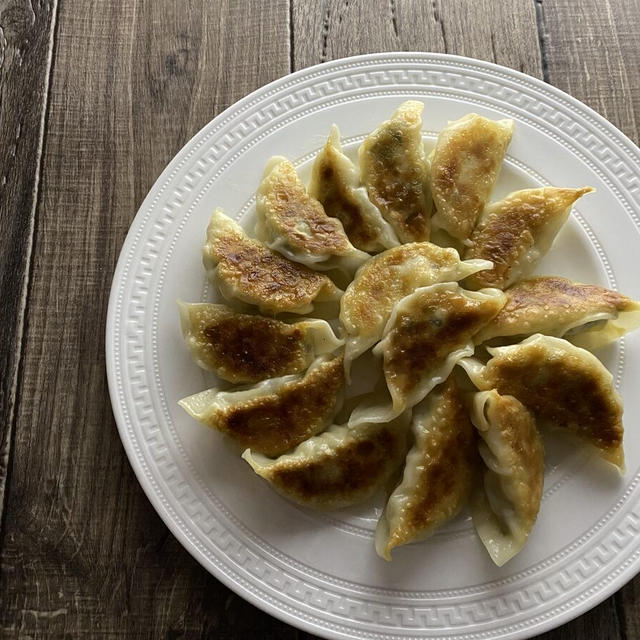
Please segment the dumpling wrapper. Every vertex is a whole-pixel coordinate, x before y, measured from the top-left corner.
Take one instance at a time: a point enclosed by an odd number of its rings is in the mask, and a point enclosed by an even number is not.
[[[485,465],[482,482],[474,484],[470,501],[470,508],[475,528],[496,566],[502,566],[521,551],[536,520],[540,505],[544,481],[544,447],[533,418],[524,406],[513,396],[501,396],[494,390],[474,394],[471,413],[471,419],[482,439],[479,445],[480,454]]]
[[[269,248],[280,253],[289,259],[317,270],[338,269],[351,274],[371,256],[357,249],[350,243],[340,220],[328,216],[319,202],[308,194],[293,165],[282,156],[274,156],[268,162],[257,192],[256,211],[257,215],[256,236]]]
[[[192,395],[182,400],[178,403],[196,420],[229,436],[244,448],[248,448],[271,457],[280,455],[290,450],[308,438],[322,431],[329,425],[340,408],[344,383],[342,359],[341,355],[330,359],[326,356],[319,357],[305,373],[270,379],[249,388],[233,391],[220,391],[214,388]]]
[[[424,540],[440,526],[457,514],[469,496],[473,476],[478,464],[478,456],[475,431],[470,421],[459,390],[453,375],[446,382],[438,387],[421,403],[414,408],[411,428],[414,438],[414,443],[406,458],[402,480],[390,495],[377,526],[374,539],[376,551],[380,557],[391,560],[390,552],[393,548],[407,543]]]
[[[369,199],[365,189],[361,186],[357,169],[351,161],[342,151],[338,127],[333,125],[326,143],[315,159],[308,191],[310,196],[318,200],[322,205],[326,214],[339,220],[342,224],[345,232],[350,241],[356,248],[369,253],[376,253],[398,245],[399,241],[393,229]]]
[[[313,301],[338,301],[343,293],[328,277],[289,260],[264,246],[258,241],[248,237],[241,227],[217,209],[212,215],[207,231],[207,239],[203,251],[203,262],[209,279],[227,299],[237,299],[258,306],[263,313],[289,313],[305,314],[313,311]]]
[[[565,338],[578,346],[591,349],[603,346],[617,339],[629,331],[640,327],[640,303],[621,294],[598,286],[583,284],[555,276],[540,276],[517,282],[506,290],[506,304],[494,319],[474,337],[477,344],[497,338],[521,338],[537,333]]]
[[[431,192],[436,208],[432,221],[434,228],[441,228],[458,241],[465,241],[470,235],[489,198],[500,171],[513,131],[513,121],[509,119],[495,121],[472,113],[450,123],[439,133],[435,147],[430,157]]]
[[[184,338],[193,359],[201,368],[214,372],[220,378],[233,383],[254,383],[270,378],[303,372],[317,356],[337,351],[345,342],[336,337],[330,325],[324,320],[313,319],[290,324],[258,315],[252,315],[235,312],[223,305],[204,303],[179,303],[181,326]]]
[[[612,375],[595,356],[563,339],[535,334],[518,344],[487,349],[492,356],[485,366],[473,358],[464,359],[459,362],[479,390],[495,389],[502,395],[513,395],[531,412],[538,425],[556,428],[573,435],[596,449],[603,458],[623,471],[624,467],[622,408],[621,398],[614,388]]]
[[[356,428],[334,425],[324,432],[298,445],[294,451],[273,460],[249,450],[244,452],[242,457],[251,465],[255,472],[269,482],[273,488],[285,497],[303,506],[326,510],[345,507],[365,500],[387,484],[391,476],[398,468],[404,459],[407,445],[408,414],[390,423],[361,425]]]
[[[491,264],[484,260],[461,261],[458,252],[451,248],[443,248],[428,242],[406,244],[388,250],[372,258],[357,272],[354,280],[347,288],[340,305],[340,320],[346,332],[345,371],[349,372],[351,362],[380,340],[387,322],[396,303],[417,288],[440,282],[458,281],[478,271],[490,268]]]
[[[394,112],[390,120],[384,122],[364,140],[358,151],[361,181],[365,185],[369,198],[393,228],[402,243],[429,240],[432,202],[428,184],[428,169],[421,132],[422,124],[421,115],[424,105],[416,101],[406,101]]]
[[[379,400],[370,406],[363,404],[352,413],[349,423],[355,424],[361,421],[387,421],[420,402],[436,385],[447,379],[458,361],[473,354],[474,348],[472,336],[499,312],[505,301],[504,293],[497,289],[486,289],[475,292],[465,291],[457,283],[447,282],[420,288],[397,303],[384,331],[384,336],[372,353],[383,357],[383,371],[392,400],[391,404]]]
[[[506,288],[518,280],[529,275],[539,260],[547,253],[560,229],[569,216],[571,207],[578,198],[592,191],[591,186],[578,189],[546,187],[515,191],[500,201],[487,206],[471,236],[463,255],[465,259],[478,258],[490,260],[494,268],[475,274],[466,280],[465,285],[473,288],[488,287]]]

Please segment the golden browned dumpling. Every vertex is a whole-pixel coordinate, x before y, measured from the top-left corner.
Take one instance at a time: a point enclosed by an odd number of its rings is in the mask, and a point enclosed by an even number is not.
[[[452,375],[446,382],[438,387],[421,403],[414,409],[412,423],[414,443],[406,458],[403,478],[390,496],[378,524],[375,535],[375,547],[378,554],[389,561],[391,549],[404,544],[425,539],[437,528],[456,514],[465,502],[470,492],[472,479],[478,464],[478,457],[475,433]]]
[[[466,291],[453,281],[420,288],[397,303],[385,328],[383,340],[374,348],[374,354],[382,356],[384,376],[392,399],[391,405],[384,401],[357,409],[351,416],[350,425],[360,421],[386,421],[417,404],[438,384],[446,380],[458,361],[474,352],[472,336],[498,313],[504,303],[504,293],[497,289],[486,289],[476,292]]]
[[[279,252],[291,260],[319,270],[340,269],[351,274],[368,258],[368,254],[355,248],[349,241],[342,225],[338,219],[327,216],[320,202],[308,194],[292,164],[280,155],[269,159],[257,193],[256,211],[257,215],[256,236],[269,248]]]
[[[252,467],[256,473],[264,478],[282,495],[295,502],[305,506],[322,509],[336,509],[357,503],[367,498],[385,485],[404,459],[406,446],[408,414],[392,422],[383,424],[363,424],[356,428],[334,425],[324,432],[302,443],[292,452],[273,460],[248,450],[242,456]]]
[[[280,455],[292,449],[301,442],[325,429],[331,422],[340,407],[344,382],[342,355],[331,358],[325,356],[318,358],[305,373],[266,380],[252,387],[234,391],[221,391],[210,389],[183,399],[179,403],[191,416],[203,424],[226,434],[242,446],[271,457]]]
[[[471,113],[447,125],[440,133],[430,159],[431,192],[436,208],[433,225],[443,229],[457,240],[464,241],[469,237],[489,197],[499,174],[504,157],[513,132],[513,120],[496,121]]]
[[[538,425],[558,428],[574,435],[596,448],[603,458],[622,469],[624,465],[622,413],[621,399],[613,387],[611,374],[597,358],[586,350],[577,347],[563,339],[535,334],[519,344],[488,349],[492,357],[484,367],[472,359],[459,361],[475,385],[482,390],[496,389],[499,394],[515,396],[532,414]]]
[[[184,338],[194,360],[203,368],[215,373],[222,379],[235,383],[252,383],[271,378],[304,371],[318,355],[335,352],[343,345],[343,341],[337,339],[329,324],[323,320],[308,320],[289,324],[271,318],[235,312],[223,305],[203,303],[179,303],[181,323]]]
[[[616,340],[627,332],[640,327],[640,303],[621,294],[598,286],[582,284],[558,276],[543,276],[526,279],[516,283],[506,290],[506,304],[496,317],[481,330],[474,338],[477,344],[496,338],[521,338],[537,333],[559,337],[565,337],[576,345],[588,348],[595,348]]]
[[[470,504],[474,525],[483,543],[496,565],[502,566],[521,550],[536,520],[540,505],[544,479],[544,449],[533,418],[524,406],[513,396],[501,396],[494,390],[475,393],[472,405],[471,419],[482,439],[479,450],[485,465],[481,482],[473,487]]]
[[[383,123],[364,140],[359,150],[359,162],[362,182],[366,188],[371,202],[379,209],[383,216],[392,226],[402,243],[429,240],[430,222],[432,203],[428,185],[428,170],[421,133],[422,124],[421,115],[424,105],[415,101],[406,101],[396,110],[390,120]]]
[[[351,243],[357,248],[370,253],[375,253],[398,245],[399,241],[393,229],[369,199],[365,189],[361,186],[357,169],[348,157],[342,153],[339,130],[333,124],[326,144],[316,157],[309,186],[309,194],[323,205],[326,214],[340,220]]]
[[[358,272],[342,298],[340,309],[340,320],[346,332],[345,369],[349,372],[350,362],[363,353],[380,339],[395,304],[418,287],[446,281],[457,281],[491,265],[482,260],[461,261],[457,250],[450,248],[443,248],[428,242],[405,244],[386,251],[368,261]]]
[[[227,217],[218,209],[213,214],[207,230],[207,240],[203,250],[203,261],[210,281],[217,285],[223,295],[228,298],[235,298],[258,306],[262,312],[276,313],[287,312],[303,314],[313,310],[313,301],[334,301],[339,299],[342,293],[327,276],[317,273],[270,250],[257,241],[248,237],[240,226]]]
[[[539,260],[549,249],[556,235],[568,217],[573,203],[583,195],[592,191],[591,186],[578,189],[546,187],[515,191],[502,200],[487,206],[470,238],[470,244],[464,252],[464,258],[481,258],[489,260],[494,264],[492,269],[479,272],[466,280],[465,284],[473,288],[486,287],[506,288],[518,280],[530,274]]]

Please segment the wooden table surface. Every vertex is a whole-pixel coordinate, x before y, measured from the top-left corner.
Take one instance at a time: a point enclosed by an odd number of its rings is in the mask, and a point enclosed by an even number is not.
[[[141,490],[128,463],[114,423],[106,383],[104,345],[105,316],[113,270],[130,222],[155,179],[180,147],[209,120],[250,91],[289,72],[330,59],[368,52],[396,50],[448,52],[493,61],[546,80],[596,109],[637,143],[640,121],[640,0],[273,0],[261,3],[247,0],[0,0],[0,292],[0,638],[101,636],[131,638],[312,638],[246,603],[201,568],[168,531]],[[640,576],[586,615],[540,638],[627,640],[640,637]]]

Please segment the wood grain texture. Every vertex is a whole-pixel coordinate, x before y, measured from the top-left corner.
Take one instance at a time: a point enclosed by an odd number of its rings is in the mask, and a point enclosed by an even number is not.
[[[595,109],[638,144],[640,138],[640,0],[583,0],[576,2],[569,0],[536,0],[540,30],[540,37],[548,81]]]
[[[160,2],[60,0],[33,261],[33,276],[29,294],[22,374],[17,397],[17,415],[0,564],[0,638],[109,636],[114,637],[232,637],[295,638],[298,632],[258,612],[213,579],[171,537],[142,492],[128,464],[113,421],[104,372],[104,322],[113,269],[128,226],[155,178],[178,149],[222,108],[289,69],[287,0],[265,4],[261,12],[247,11],[243,2],[166,1]]]
[[[0,530],[2,521],[6,480],[12,440],[15,395],[20,357],[27,285],[36,206],[49,74],[51,64],[50,47],[55,21],[55,2],[26,3],[15,0],[0,0],[0,274],[0,289],[2,296],[0,307],[0,429]]]
[[[450,53],[483,59],[511,67],[537,77],[542,75],[536,24],[535,3],[518,0],[428,0],[324,0],[317,2],[293,0],[293,65],[298,69],[336,58],[380,51],[425,51]]]

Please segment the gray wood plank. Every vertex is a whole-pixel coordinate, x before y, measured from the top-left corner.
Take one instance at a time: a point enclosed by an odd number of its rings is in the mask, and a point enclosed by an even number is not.
[[[638,144],[640,138],[640,66],[640,0],[583,0],[577,3],[570,0],[536,0],[540,39],[545,71],[545,79],[595,109]],[[637,595],[640,588],[640,578],[636,578],[620,591],[591,612],[551,634],[547,638],[613,638],[630,639],[640,637],[640,600]]]
[[[427,2],[414,0],[324,0],[317,2],[293,0],[293,65],[298,69],[336,58],[373,52],[398,50],[443,52],[469,56],[495,62],[541,78],[542,73],[537,34],[534,2],[477,0],[471,3],[466,0],[434,0]]]
[[[4,638],[105,636],[114,637],[230,637],[295,638],[298,632],[251,607],[207,574],[168,533],[141,490],[127,462],[112,418],[104,370],[104,322],[113,269],[127,228],[151,184],[179,147],[221,109],[264,83],[289,71],[288,3],[284,0],[265,4],[259,13],[236,1],[93,2],[61,0],[59,13],[42,175],[22,371],[17,398],[17,416],[7,500],[4,542],[0,559],[0,636]]]
[[[45,113],[51,60],[49,52],[55,26],[55,3],[39,3],[34,6],[15,0],[0,0],[0,262],[0,289],[2,296],[0,307],[0,429],[0,531],[2,525],[5,489],[11,451],[15,396],[20,358],[26,297],[38,188]]]

